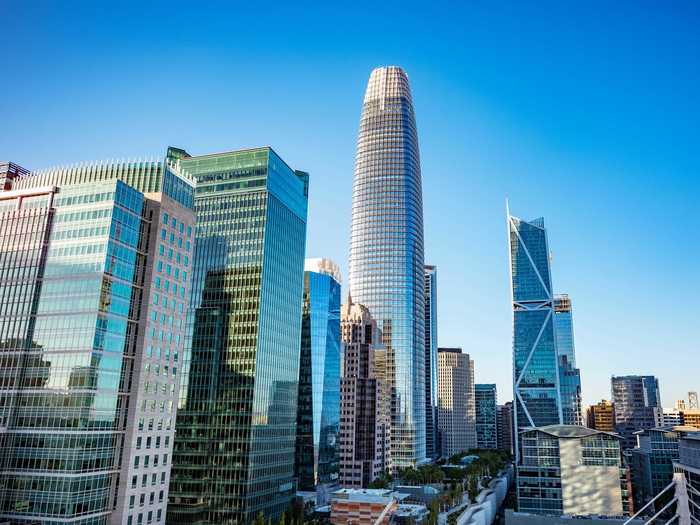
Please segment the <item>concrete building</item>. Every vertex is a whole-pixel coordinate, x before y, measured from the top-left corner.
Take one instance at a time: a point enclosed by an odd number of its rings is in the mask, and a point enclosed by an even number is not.
[[[12,162],[6,162],[0,161],[0,191],[12,189],[12,182],[15,178],[27,176],[30,172],[26,169]]]
[[[552,515],[584,515],[622,516],[624,512],[623,498],[622,459],[619,436],[578,426],[554,425],[526,430],[521,433],[522,453],[517,478],[518,510],[525,513]]]
[[[437,267],[432,265],[425,265],[424,270],[425,305],[425,399],[426,457],[431,459],[436,457],[439,453],[437,423],[437,354],[438,348],[437,325]]]
[[[622,444],[623,451],[634,448],[637,443],[635,432],[656,427],[656,410],[661,408],[660,395],[658,380],[653,376],[635,376],[613,376],[611,381],[613,402],[614,406],[615,430],[623,439]]]
[[[439,348],[438,353],[438,426],[442,441],[442,456],[447,457],[476,447],[476,415],[474,381],[474,362],[470,358],[469,354],[463,353],[460,348]]]
[[[477,448],[482,449],[498,449],[498,436],[497,390],[495,384],[475,384],[475,391],[476,417],[476,428]]]
[[[387,489],[341,489],[331,494],[331,525],[388,525],[394,513],[399,509],[399,494]]]
[[[188,360],[183,379],[187,385],[180,397],[167,522],[172,525],[250,523],[259,513],[275,521],[288,507],[296,493],[294,471],[308,188],[308,174],[291,168],[270,147],[194,156],[182,150],[169,148],[168,157],[196,180],[195,205],[197,216],[196,245],[190,312],[188,316]]]
[[[369,308],[381,332],[387,352],[387,379],[396,393],[397,402],[392,404],[392,459],[396,466],[407,467],[422,463],[426,459],[425,370],[425,324],[424,241],[420,159],[414,110],[408,76],[399,66],[378,67],[372,71],[365,91],[358,136],[353,185],[349,272],[349,287],[353,300]]]
[[[326,503],[325,494],[337,487],[339,474],[339,456],[338,445],[340,414],[340,392],[341,358],[340,323],[341,277],[339,267],[329,259],[306,259],[305,264],[297,411],[295,471],[298,491],[317,491],[320,503]]]
[[[679,426],[683,424],[683,412],[679,410],[675,409],[663,408],[658,408],[655,410],[656,420],[656,427],[662,427]]]
[[[630,465],[632,473],[632,483],[634,490],[634,506],[639,509],[665,489],[672,480],[674,471],[673,463],[679,461],[679,440],[689,436],[700,438],[700,428],[685,426],[668,426],[651,429],[647,429],[637,432],[638,446],[628,452]]]
[[[587,413],[587,426],[592,429],[607,432],[615,432],[614,406],[609,400],[601,400],[600,402],[589,407]]]
[[[497,432],[498,448],[514,456],[514,451],[513,446],[515,441],[513,435],[514,430],[513,425],[513,402],[508,402],[503,405],[498,405],[497,410],[498,427]]]
[[[681,411],[682,424],[687,426],[691,426],[700,427],[700,410],[695,410],[688,409]]]
[[[194,183],[168,161],[112,161],[26,173],[19,170],[4,181],[12,188],[0,193],[0,423],[0,518],[15,523],[76,523],[111,524],[164,523],[184,351],[185,315],[188,305],[194,245]]]
[[[368,309],[361,305],[352,303],[350,296],[341,309],[342,370],[341,387],[341,411],[339,440],[340,462],[340,485],[344,487],[365,488],[385,471],[392,468],[390,445],[391,433],[391,387],[386,378],[386,351],[381,343],[381,335]]]

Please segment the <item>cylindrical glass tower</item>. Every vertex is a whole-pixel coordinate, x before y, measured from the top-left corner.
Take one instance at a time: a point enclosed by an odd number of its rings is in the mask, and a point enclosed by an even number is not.
[[[353,302],[365,305],[377,321],[387,353],[386,373],[395,390],[392,408],[392,454],[394,467],[412,466],[425,460],[424,315],[424,263],[422,197],[420,162],[413,104],[407,76],[400,67],[390,66],[375,69],[371,74],[365,94],[358,139],[354,178],[350,254],[350,290]]]

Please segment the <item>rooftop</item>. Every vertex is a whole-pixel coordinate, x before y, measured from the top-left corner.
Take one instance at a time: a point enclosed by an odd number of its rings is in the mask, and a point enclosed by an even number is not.
[[[556,437],[565,438],[581,438],[599,434],[606,434],[618,438],[620,437],[616,434],[597,430],[581,426],[571,425],[548,425],[550,426],[536,427],[530,427],[522,430],[521,433],[536,430],[543,432]]]

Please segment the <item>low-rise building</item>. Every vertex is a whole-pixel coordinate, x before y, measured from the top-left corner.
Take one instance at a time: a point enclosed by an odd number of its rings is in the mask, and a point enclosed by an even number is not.
[[[629,462],[631,466],[635,508],[639,509],[658,494],[664,490],[672,480],[674,469],[673,464],[679,460],[679,440],[689,435],[700,435],[700,429],[689,426],[667,426],[637,431],[638,446],[629,452]]]
[[[624,515],[622,464],[619,435],[571,425],[552,425],[527,429],[521,432],[522,453],[518,467],[517,486],[518,507],[520,511],[533,514],[560,515],[593,515],[620,516]]]
[[[392,516],[398,509],[402,495],[388,489],[341,489],[331,494],[331,514],[330,518],[332,525],[385,525],[389,524]]]
[[[683,474],[686,483],[688,496],[690,503],[689,508],[692,515],[696,522],[700,522],[700,435],[693,433],[681,437],[678,444],[679,456],[678,460],[674,464],[674,468],[675,472]]]

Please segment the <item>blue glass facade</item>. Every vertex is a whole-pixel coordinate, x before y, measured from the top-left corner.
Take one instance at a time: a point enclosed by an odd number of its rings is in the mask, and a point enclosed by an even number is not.
[[[568,295],[556,295],[554,305],[554,315],[556,342],[559,359],[563,424],[583,426],[583,415],[581,405],[581,384],[580,371],[576,366],[571,300]]]
[[[484,449],[498,449],[498,438],[497,389],[495,384],[475,384],[475,391],[476,417],[476,426],[477,448]]]
[[[394,467],[406,467],[425,461],[425,397],[424,272],[422,190],[418,143],[412,99],[407,76],[400,67],[390,66],[375,69],[371,74],[365,94],[358,137],[353,189],[350,259],[350,292],[354,301],[367,307],[378,324],[387,353],[387,377],[393,389],[391,444]]]
[[[437,267],[430,265],[425,265],[425,394],[426,456],[430,458],[439,457],[439,449],[437,423],[437,356],[438,348],[437,325]]]
[[[258,513],[277,518],[288,506],[294,494],[294,466],[308,183],[308,174],[291,170],[270,147],[195,157],[171,148],[168,155],[179,167],[197,180],[195,203],[197,222],[191,303],[172,473],[167,523],[249,524]]]
[[[295,468],[299,490],[315,490],[317,486],[337,484],[339,475],[338,435],[340,420],[340,316],[341,286],[338,275],[327,272],[321,267],[314,267],[314,260],[310,260],[304,275],[304,299],[302,315],[302,330],[299,375],[299,394],[297,414],[297,432]]]
[[[562,418],[559,366],[554,327],[554,309],[547,238],[543,218],[527,222],[508,215],[513,310],[514,314],[513,338],[514,400],[515,406],[514,417],[516,458],[519,454],[518,433],[525,428],[561,424]]]
[[[193,185],[165,163],[154,161],[117,161],[51,169],[14,178],[10,191],[0,192],[0,305],[0,447],[8,453],[0,456],[0,515],[14,523],[164,523],[179,374],[180,329],[190,269],[181,263],[181,252],[186,255],[191,245]]]
[[[55,196],[52,192],[25,198],[14,212],[3,205],[19,200],[0,201],[1,310],[0,341],[0,448],[3,452],[0,464],[0,516],[13,522],[72,523],[108,523],[125,413],[124,398],[126,357],[133,355],[134,329],[139,311],[129,306],[140,293],[137,271],[140,260],[138,253],[144,196],[120,181],[115,181],[68,187]]]

